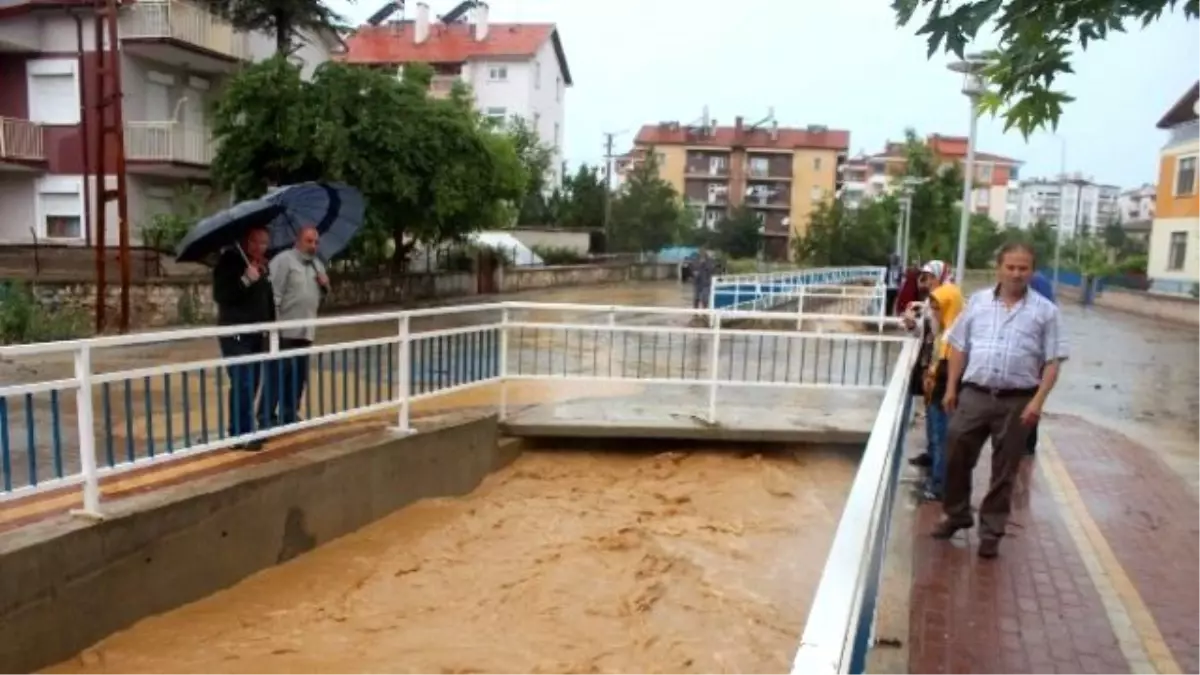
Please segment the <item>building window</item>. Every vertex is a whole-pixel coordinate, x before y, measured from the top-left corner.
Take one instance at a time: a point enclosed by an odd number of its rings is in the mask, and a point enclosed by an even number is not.
[[[823,195],[823,191],[821,187],[817,186],[813,186],[810,191],[810,197],[814,202],[822,200]]]
[[[820,171],[822,166],[822,157],[815,157],[813,160],[813,171]]]
[[[560,144],[560,124],[556,121],[554,125],[553,144],[553,148],[558,148]]]
[[[489,80],[494,81],[506,81],[508,74],[506,66],[493,66],[489,68]]]
[[[1197,156],[1191,156],[1178,158],[1176,173],[1175,192],[1176,196],[1183,195],[1190,195],[1195,192],[1196,174],[1196,168]]]
[[[561,76],[556,76],[555,90],[556,102],[561,101],[562,89],[562,81]]]
[[[1188,236],[1186,231],[1171,232],[1170,238],[1168,262],[1168,270],[1176,271],[1184,269],[1186,260],[1187,240]]]
[[[540,89],[541,75],[541,65],[540,61],[535,61],[534,66],[534,89]]]
[[[36,59],[27,62],[27,80],[29,96],[28,107],[30,121],[53,125],[74,125],[80,122],[79,84],[77,74],[77,61],[73,59]]]
[[[993,167],[989,164],[978,165],[976,172],[976,182],[990,184],[993,179]]]
[[[750,175],[758,177],[766,177],[769,173],[769,159],[760,157],[750,158]]]
[[[485,116],[493,122],[501,124],[506,120],[506,108],[502,107],[488,107],[485,111]]]
[[[37,206],[39,234],[42,238],[53,240],[84,240],[83,181],[79,178],[56,176],[42,179],[37,186]]]

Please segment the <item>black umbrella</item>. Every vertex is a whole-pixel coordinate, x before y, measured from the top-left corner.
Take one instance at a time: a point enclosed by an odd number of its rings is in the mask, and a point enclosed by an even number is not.
[[[184,238],[177,247],[177,262],[209,262],[212,256],[225,247],[238,244],[248,228],[268,226],[279,217],[283,210],[282,205],[263,199],[256,199],[242,202],[200,221]]]
[[[317,254],[322,260],[328,261],[345,249],[362,225],[365,217],[365,204],[363,196],[358,190],[343,183],[327,182],[309,182],[281,187],[265,195],[262,199],[281,208],[281,212],[272,223],[269,251],[274,252],[293,246],[299,230],[305,226],[315,226],[320,234]]]

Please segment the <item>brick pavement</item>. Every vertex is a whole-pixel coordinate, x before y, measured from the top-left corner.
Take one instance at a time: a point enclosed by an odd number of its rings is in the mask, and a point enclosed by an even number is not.
[[[989,561],[976,557],[977,534],[974,529],[948,543],[935,541],[927,535],[940,516],[940,504],[921,506],[914,539],[913,582],[910,607],[909,672],[1129,672],[1164,663],[1155,657],[1153,634],[1160,633],[1184,672],[1196,672],[1197,604],[1197,501],[1150,450],[1074,418],[1054,418],[1045,424],[1069,481],[1087,514],[1071,513],[1067,491],[1049,468],[1049,457],[1025,464],[1017,484],[1013,516],[998,559]],[[1105,558],[1086,545],[1082,551],[1080,518],[1097,523],[1101,548],[1110,541],[1117,574],[1096,571]],[[990,464],[986,452],[976,472],[976,503],[982,496]],[[1127,566],[1134,590],[1122,594],[1110,577],[1122,577]],[[1153,621],[1136,611],[1142,598]]]

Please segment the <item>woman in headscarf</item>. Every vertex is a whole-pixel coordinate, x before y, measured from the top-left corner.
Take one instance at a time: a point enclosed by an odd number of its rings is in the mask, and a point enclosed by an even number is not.
[[[949,346],[946,338],[952,326],[963,310],[965,302],[961,291],[956,284],[949,283],[949,267],[940,261],[932,261],[922,269],[921,282],[929,289],[928,312],[932,325],[928,326],[933,337],[932,354],[925,379],[927,451],[930,457],[930,472],[925,488],[925,498],[939,501],[942,496],[946,459],[948,424],[949,415],[942,405],[947,382]]]

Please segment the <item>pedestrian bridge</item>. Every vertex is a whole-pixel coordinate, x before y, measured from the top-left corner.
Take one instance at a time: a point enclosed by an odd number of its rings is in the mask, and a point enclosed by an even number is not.
[[[270,338],[270,352],[225,360],[216,353],[215,338],[247,329],[209,327],[0,348],[0,357],[17,375],[0,387],[0,502],[14,503],[54,492],[80,490],[84,516],[104,517],[103,480],[259,438],[269,438],[372,416],[387,416],[398,433],[410,433],[413,404],[475,389],[496,389],[495,409],[510,434],[680,438],[854,443],[864,447],[795,656],[795,673],[862,672],[871,649],[885,544],[896,496],[911,405],[906,385],[919,345],[883,315],[879,269],[856,268],[716,278],[711,310],[553,303],[503,302],[327,318],[259,326]],[[310,386],[297,423],[235,437],[228,435],[228,366],[280,359],[278,331],[304,325],[316,325],[322,342],[287,355],[308,354]],[[571,382],[587,393],[563,400],[533,401],[520,394],[524,386]]]

